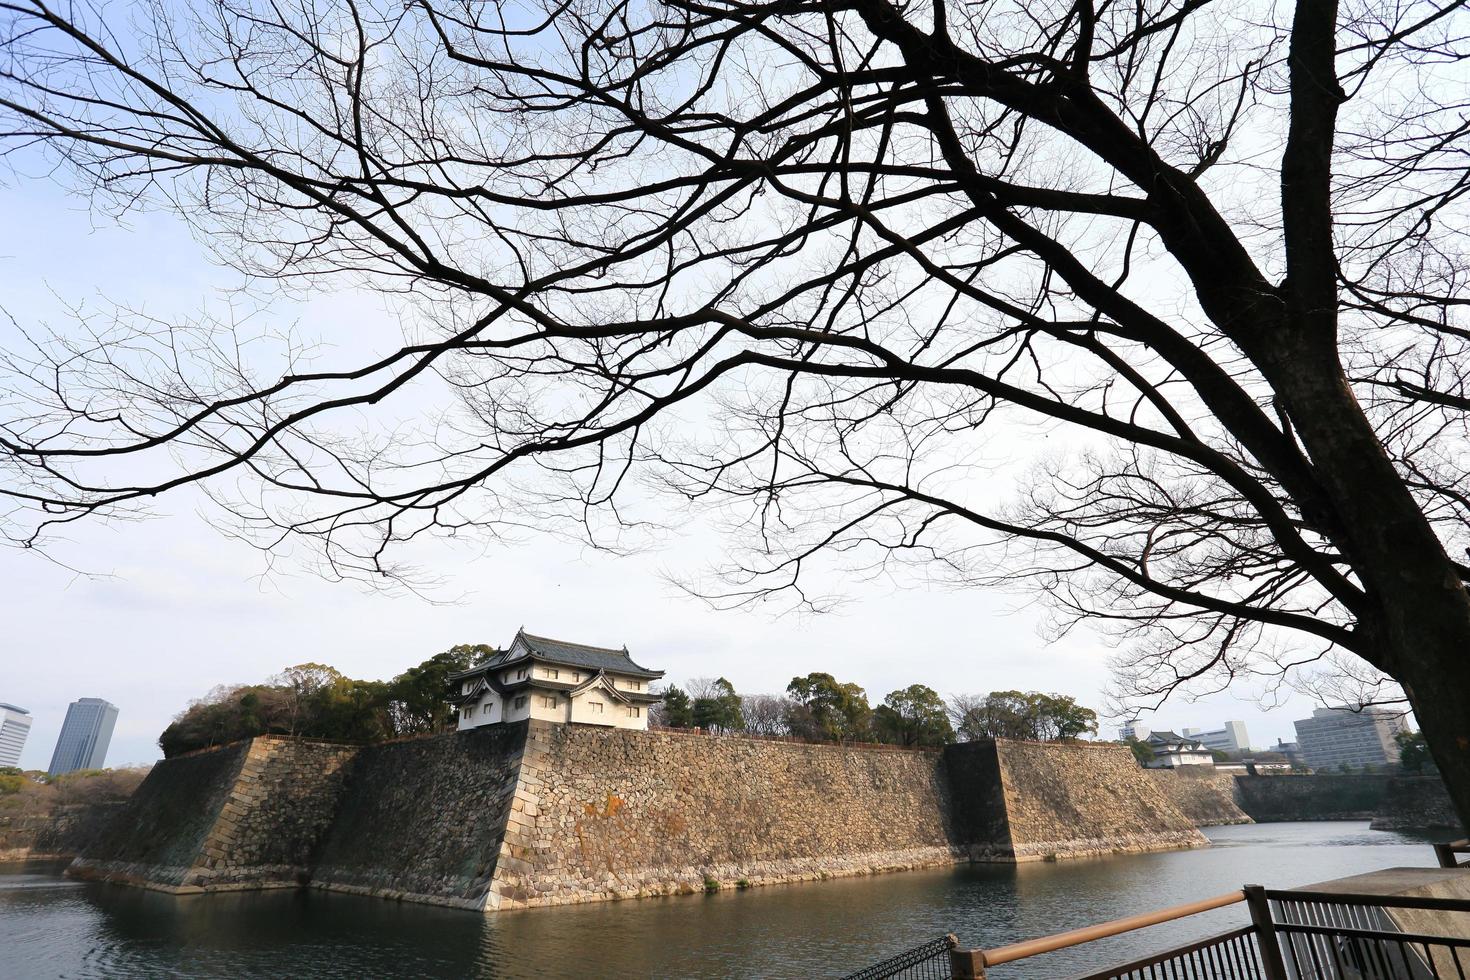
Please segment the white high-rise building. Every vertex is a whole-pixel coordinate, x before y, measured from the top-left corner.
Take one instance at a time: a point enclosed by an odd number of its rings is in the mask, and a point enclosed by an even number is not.
[[[1316,771],[1327,772],[1347,766],[1358,768],[1369,766],[1379,767],[1398,764],[1400,751],[1394,736],[1408,728],[1402,713],[1369,706],[1359,711],[1342,708],[1318,708],[1313,710],[1312,717],[1294,722],[1302,755],[1307,765]]]
[[[21,754],[32,724],[32,717],[26,710],[7,703],[0,703],[0,767],[19,767]]]
[[[1247,750],[1250,745],[1244,721],[1226,721],[1221,729],[1207,731],[1195,728],[1183,728],[1180,733],[1203,743],[1210,751],[1235,752]]]

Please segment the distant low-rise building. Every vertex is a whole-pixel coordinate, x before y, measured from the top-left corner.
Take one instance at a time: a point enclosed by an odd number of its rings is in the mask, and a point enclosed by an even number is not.
[[[633,662],[627,650],[596,647],[531,635],[521,630],[509,647],[474,667],[450,676],[459,689],[451,700],[459,710],[459,730],[530,719],[646,730],[649,709],[662,698],[649,690],[651,684],[663,676],[663,671],[650,670]]]
[[[18,767],[23,749],[31,727],[33,719],[29,712],[12,704],[0,703],[0,767]]]
[[[105,700],[97,698],[82,698],[70,704],[48,769],[48,775],[55,776],[82,769],[97,769],[103,767],[119,712],[118,708]]]
[[[1306,765],[1317,771],[1330,771],[1343,768],[1383,767],[1398,764],[1400,751],[1394,739],[1396,734],[1407,729],[1402,713],[1371,707],[1358,711],[1346,708],[1319,708],[1314,710],[1311,718],[1294,722],[1302,759]]]
[[[1152,731],[1144,741],[1152,754],[1151,760],[1145,763],[1145,768],[1176,768],[1182,766],[1197,765],[1214,766],[1214,758],[1211,752],[1197,739],[1182,736],[1170,731]]]
[[[1244,721],[1226,721],[1222,728],[1208,731],[1195,728],[1182,728],[1181,735],[1201,741],[1208,750],[1234,753],[1249,750],[1250,744]]]

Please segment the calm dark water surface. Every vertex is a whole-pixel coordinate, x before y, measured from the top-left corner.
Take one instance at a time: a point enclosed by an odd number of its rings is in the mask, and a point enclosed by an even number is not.
[[[104,977],[313,978],[410,977],[558,978],[630,977],[671,978],[798,978],[839,976],[925,939],[953,931],[968,945],[992,946],[1230,891],[1247,882],[1285,888],[1392,866],[1428,866],[1434,863],[1428,839],[1368,830],[1365,821],[1213,827],[1211,849],[1017,866],[973,866],[691,896],[482,915],[323,892],[234,893],[182,897],[64,879],[58,865],[0,865],[0,978]],[[1061,953],[995,970],[997,978],[1060,978],[1245,922],[1241,905],[1088,950]]]

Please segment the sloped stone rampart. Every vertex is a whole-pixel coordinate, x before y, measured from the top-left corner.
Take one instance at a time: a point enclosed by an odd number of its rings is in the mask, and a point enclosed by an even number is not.
[[[999,741],[995,743],[1010,837],[1009,846],[998,855],[1018,862],[1204,846],[1209,842],[1137,765],[1130,751],[1121,745],[1090,743],[1039,743]]]
[[[126,806],[126,802],[102,802],[60,805],[48,812],[25,814],[10,814],[0,810],[0,861],[73,858],[92,845],[106,832],[111,822]]]
[[[525,725],[473,729],[440,737],[362,748],[351,769],[337,818],[319,852],[312,882],[315,887],[473,909],[483,908],[498,865],[506,823],[516,791],[526,730]]]
[[[71,866],[68,873],[79,877],[98,878],[164,889],[180,888],[196,862],[243,765],[250,743],[244,742],[176,758],[155,765],[125,806],[124,811]]]
[[[1175,769],[1155,769],[1146,771],[1161,791],[1191,822],[1200,827],[1245,824],[1255,822],[1236,803],[1236,777],[1230,773],[1221,773],[1211,767],[1187,766]]]
[[[232,789],[209,836],[205,840],[200,858],[184,884],[213,888],[266,884],[297,885],[309,879],[315,851],[337,814],[345,770],[358,751],[357,747],[265,736],[253,739]]]
[[[709,886],[738,887],[949,864],[967,857],[950,827],[948,782],[940,753],[866,749],[532,723],[490,907],[509,908],[694,892]]]
[[[309,877],[314,849],[336,815],[344,766],[357,751],[355,747],[264,735],[220,749],[166,761],[155,766],[123,811],[68,869],[73,876],[137,884],[169,891],[188,891],[298,886]]]

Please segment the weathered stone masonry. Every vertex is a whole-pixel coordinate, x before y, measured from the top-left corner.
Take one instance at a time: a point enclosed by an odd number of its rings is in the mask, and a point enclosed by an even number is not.
[[[898,750],[839,749],[829,746],[533,724],[527,741],[516,802],[508,822],[500,872],[488,903],[491,908],[534,906],[699,891],[709,882],[752,885],[931,866],[965,860],[968,853],[950,830],[948,788],[939,754]]]
[[[308,880],[315,887],[483,910],[553,905],[880,872],[974,860],[1025,861],[1201,845],[1207,842],[1121,747],[978,742],[934,752],[855,748],[531,723],[360,749],[268,738],[157,765],[112,834],[75,863],[76,873],[173,890],[283,886]]]
[[[104,834],[73,863],[69,872],[76,876],[123,882],[172,891],[297,887],[309,879],[313,849],[337,813],[344,766],[358,751],[352,747],[265,735],[215,751],[199,753],[158,764]]]
[[[1119,745],[1102,743],[1050,743],[1000,742],[996,748],[1010,834],[1009,850],[999,856],[1020,861],[1202,846],[1208,843],[1192,821],[1179,811],[1136,764],[1129,750]]]
[[[1253,823],[1252,818],[1238,805],[1237,777],[1229,772],[1218,772],[1212,767],[1187,766],[1174,769],[1152,769],[1146,771],[1161,790],[1180,811],[1198,827]]]
[[[449,736],[362,748],[350,769],[339,811],[319,850],[312,881],[316,887],[474,909],[483,909],[499,863],[508,815],[524,771],[520,764],[526,726],[480,728]]]

